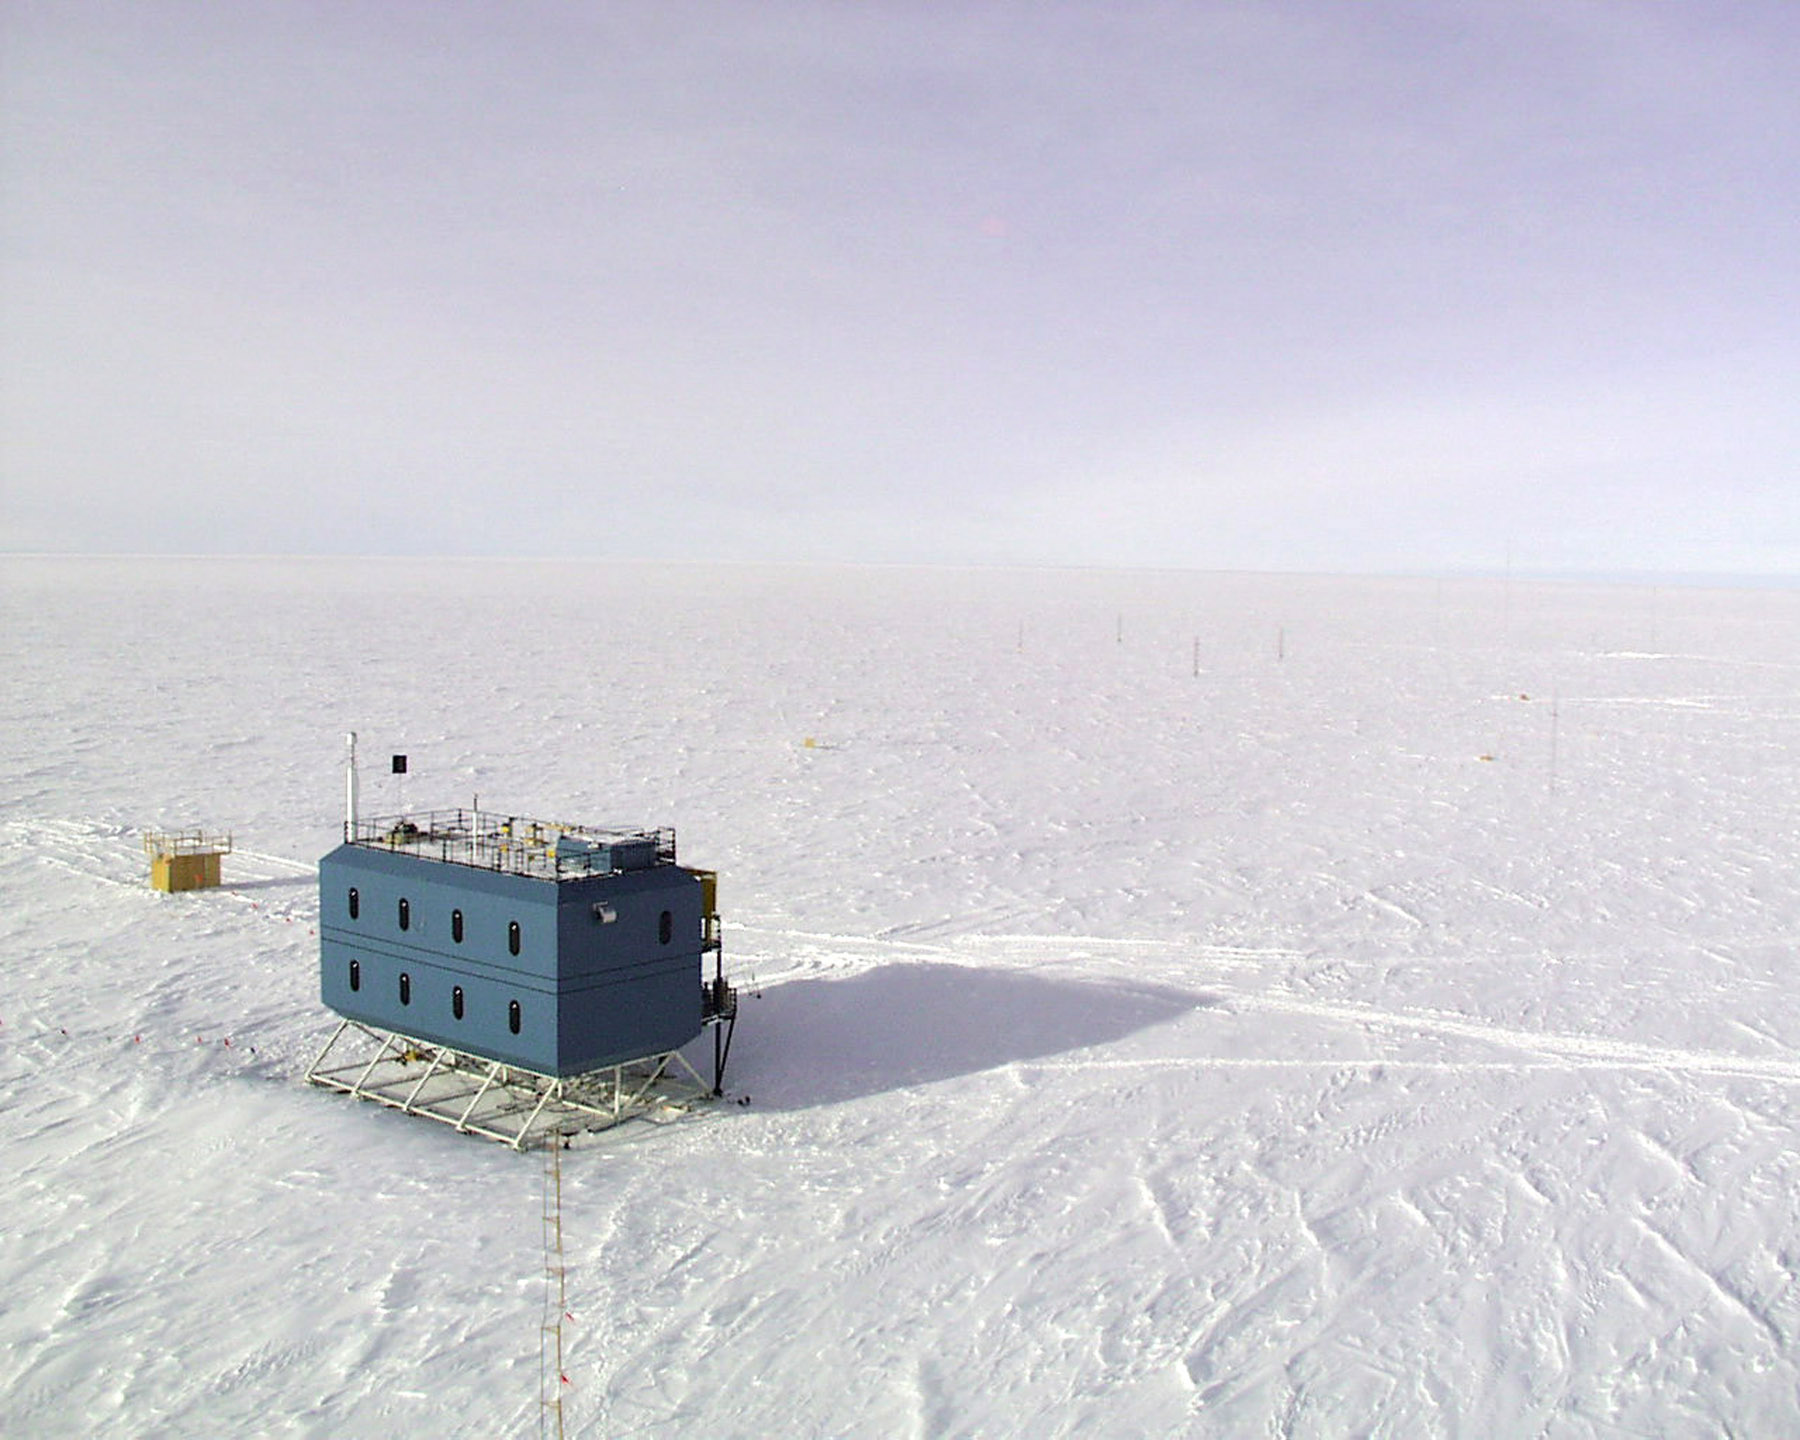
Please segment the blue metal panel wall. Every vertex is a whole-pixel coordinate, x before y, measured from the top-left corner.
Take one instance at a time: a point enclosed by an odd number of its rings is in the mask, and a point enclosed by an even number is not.
[[[321,996],[326,1005],[347,1018],[546,1074],[567,1075],[679,1047],[700,1033],[701,884],[693,872],[671,865],[562,882],[490,871],[366,847],[344,845],[320,861]],[[510,1005],[520,1006],[520,1033],[510,1032]],[[457,986],[463,991],[463,1015],[456,1019],[452,997]],[[511,954],[510,926],[519,926],[519,955]],[[451,916],[461,911],[461,940],[456,939]],[[357,916],[349,916],[350,889],[357,890]],[[408,1002],[400,999],[400,975],[408,979]],[[407,901],[407,927],[400,926],[399,906]],[[360,985],[350,988],[354,960]]]
[[[559,1011],[560,1049],[565,1074],[680,1047],[700,1033],[701,885],[693,873],[674,865],[563,884],[565,899],[559,910],[558,942],[562,980]],[[594,904],[603,904],[614,918],[603,923],[593,914]]]
[[[551,881],[498,873],[355,846],[341,846],[320,862],[321,997],[326,1005],[347,1018],[544,1073],[558,1073],[556,934],[556,885]],[[520,1005],[521,1033],[511,1034],[508,1014],[515,999]],[[520,954],[511,955],[508,929],[519,924]],[[453,993],[463,989],[463,1018],[453,1015]],[[462,911],[462,941],[454,939],[452,913]],[[350,889],[358,891],[358,918],[348,916]],[[407,901],[409,926],[399,928],[399,901]],[[358,964],[360,988],[351,990],[351,960]],[[408,1002],[400,999],[400,975],[407,975]]]

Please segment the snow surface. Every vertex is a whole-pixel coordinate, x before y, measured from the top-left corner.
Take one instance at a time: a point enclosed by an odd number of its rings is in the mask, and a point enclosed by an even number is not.
[[[1800,599],[1794,592],[1208,575],[430,562],[6,560],[2,563],[0,1137],[8,1165],[0,1256],[0,1433],[23,1436],[536,1434],[543,1274],[541,1160],[303,1085],[300,1074],[332,1026],[316,997],[314,862],[339,835],[342,731],[412,757],[405,780],[364,772],[368,808],[467,804],[577,821],[678,826],[683,860],[719,869],[728,954],[745,995],[726,1104],[580,1142],[563,1156],[568,1433],[599,1436],[1690,1436],[1800,1434],[1800,887],[1795,878]],[[142,830],[201,824],[236,832],[224,889],[166,897],[146,888]]]

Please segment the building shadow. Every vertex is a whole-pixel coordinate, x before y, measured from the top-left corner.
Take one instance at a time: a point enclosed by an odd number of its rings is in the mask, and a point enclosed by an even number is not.
[[[728,1095],[749,1095],[759,1109],[800,1109],[930,1083],[1104,1044],[1218,1001],[1214,996],[1162,986],[1096,983],[947,964],[905,963],[879,967],[847,978],[797,980],[741,997],[738,1027],[726,1076]]]

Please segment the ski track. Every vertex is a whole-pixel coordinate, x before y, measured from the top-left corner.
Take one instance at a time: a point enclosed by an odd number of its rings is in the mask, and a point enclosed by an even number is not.
[[[1451,1072],[1558,1068],[1668,1071],[1766,1080],[1782,1084],[1800,1083],[1800,1061],[1646,1045],[1602,1036],[1522,1030],[1430,1010],[1314,1002],[1292,996],[1227,988],[1219,993],[1224,1004],[1236,1010],[1304,1016],[1356,1029],[1377,1028],[1411,1034],[1428,1033],[1521,1052],[1530,1058],[1520,1061],[1470,1059],[1430,1061],[1375,1057],[1361,1063],[1371,1066],[1394,1065]],[[932,955],[951,963],[1031,965],[1048,949],[1066,961],[1103,956],[1124,966],[1140,956],[1158,961],[1175,954],[1190,968],[1189,979],[1204,983],[1218,979],[1209,974],[1309,958],[1294,950],[1195,945],[1177,941],[1133,941],[1122,937],[966,935],[960,941],[935,944],[877,936],[832,935],[734,926],[753,936],[777,936],[805,952],[817,951],[818,963],[782,966],[774,960],[781,952],[742,942],[736,951],[772,984],[804,974],[858,972],[892,956]],[[1281,1069],[1339,1067],[1344,1060],[1271,1057],[1217,1057],[1209,1059],[1181,1059],[1059,1062],[1055,1068],[1134,1068],[1143,1064],[1200,1065]],[[1745,1023],[1737,1027],[1766,1045],[1783,1042]],[[953,924],[944,922],[933,931],[949,934]],[[1400,912],[1408,923],[1419,924],[1413,916]]]

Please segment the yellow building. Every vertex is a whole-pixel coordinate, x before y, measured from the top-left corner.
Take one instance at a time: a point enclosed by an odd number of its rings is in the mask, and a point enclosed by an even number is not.
[[[232,850],[232,836],[228,833],[207,833],[199,828],[172,832],[145,834],[143,844],[151,864],[151,885],[158,891],[171,892],[216,886],[221,883],[220,857]]]

